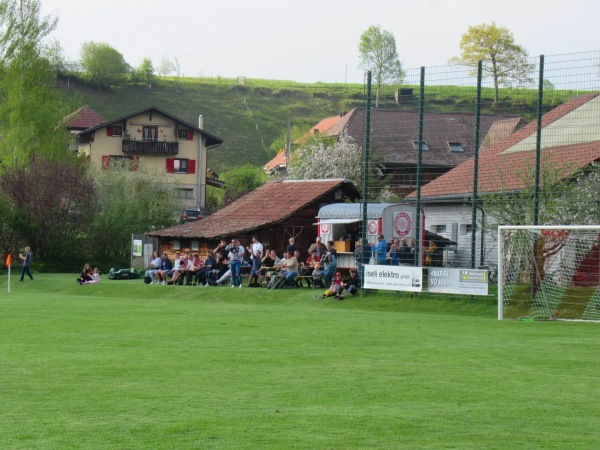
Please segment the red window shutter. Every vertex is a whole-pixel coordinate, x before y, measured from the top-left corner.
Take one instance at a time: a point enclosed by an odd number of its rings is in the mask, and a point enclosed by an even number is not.
[[[169,173],[174,173],[174,159],[172,158],[167,158],[166,161],[166,172]]]
[[[131,170],[133,171],[137,171],[139,167],[139,157],[137,156],[132,156],[131,159]]]
[[[107,126],[109,127],[106,127],[106,130],[107,136],[113,136],[113,130],[111,126]]]
[[[187,140],[193,140],[193,132],[192,130],[188,130],[187,133]]]
[[[196,160],[190,159],[189,159],[187,163],[188,169],[188,174],[195,174],[196,170]]]
[[[102,158],[102,169],[105,170],[109,170],[110,168],[110,156],[108,155],[103,155]]]

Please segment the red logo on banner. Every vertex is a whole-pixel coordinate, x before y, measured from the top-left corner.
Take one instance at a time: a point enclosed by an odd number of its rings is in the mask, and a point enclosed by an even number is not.
[[[371,235],[377,235],[379,230],[378,227],[378,221],[376,220],[370,220],[368,224],[368,233]]]
[[[394,230],[397,235],[401,237],[406,236],[410,232],[412,224],[411,223],[411,219],[409,215],[403,212],[401,212],[395,216],[394,221]]]
[[[328,223],[324,224],[320,224],[320,235],[326,235],[330,233],[330,224],[326,224]]]

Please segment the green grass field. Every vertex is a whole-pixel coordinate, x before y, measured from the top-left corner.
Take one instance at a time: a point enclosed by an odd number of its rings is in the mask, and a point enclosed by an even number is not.
[[[14,272],[9,295],[5,274],[0,279],[0,448],[171,449],[259,449],[536,448],[598,448],[600,415],[600,325],[591,323],[496,321],[496,304],[490,299],[437,298],[384,293],[341,301],[315,300],[313,289],[268,290],[143,285],[142,281],[102,281],[101,285],[78,286],[73,275],[38,275],[34,283],[17,284]]]

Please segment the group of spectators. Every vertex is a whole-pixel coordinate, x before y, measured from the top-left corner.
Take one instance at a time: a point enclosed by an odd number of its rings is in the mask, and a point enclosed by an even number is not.
[[[158,252],[154,251],[149,267],[145,274],[145,282],[158,285],[215,286],[224,285],[229,281],[231,287],[243,288],[243,284],[241,271],[242,267],[249,267],[248,287],[265,287],[273,289],[291,287],[305,280],[309,287],[322,288],[342,285],[336,279],[337,269],[337,254],[332,240],[323,245],[319,236],[308,250],[309,257],[304,262],[301,257],[301,249],[292,237],[281,258],[277,254],[276,249],[266,249],[257,236],[253,236],[251,245],[244,247],[236,237],[228,243],[224,238],[203,261],[198,254],[176,252],[174,261],[171,260],[166,252],[160,257]],[[342,294],[342,289],[335,291],[332,295],[338,294],[337,298],[343,299],[347,293],[357,293],[358,281],[353,281]],[[354,270],[353,279],[358,280],[358,272]]]

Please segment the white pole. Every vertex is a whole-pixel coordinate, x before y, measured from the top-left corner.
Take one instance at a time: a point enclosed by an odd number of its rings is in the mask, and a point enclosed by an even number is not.
[[[498,240],[497,238],[498,245],[497,252],[498,250],[497,261],[497,275],[498,297],[498,320],[503,320],[503,281],[504,277],[503,272],[503,251],[502,253],[503,245],[503,232],[502,227],[498,227]]]
[[[8,268],[8,293],[10,293],[10,285],[11,269],[11,265],[9,265]]]

